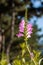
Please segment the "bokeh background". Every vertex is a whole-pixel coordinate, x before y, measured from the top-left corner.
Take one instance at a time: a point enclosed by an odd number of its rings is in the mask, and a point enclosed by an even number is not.
[[[9,46],[10,45],[10,52],[12,53],[10,55],[11,56],[11,59],[13,58],[14,54],[15,53],[16,56],[16,52],[17,54],[20,53],[21,48],[20,48],[19,43],[22,43],[23,42],[23,39],[21,38],[19,39],[16,37],[16,33],[18,33],[18,25],[19,25],[19,23],[20,23],[21,19],[23,19],[25,15],[25,8],[27,8],[28,11],[27,11],[27,19],[28,19],[28,22],[31,22],[33,24],[33,33],[31,39],[28,40],[29,43],[29,42],[32,49],[38,49],[41,50],[42,53],[42,56],[43,56],[43,0],[0,0],[0,35],[2,35],[3,38],[3,34],[5,36],[4,43],[5,43],[5,47],[3,46],[2,42],[0,42],[0,48],[2,52],[2,49],[4,49],[5,54]],[[13,40],[12,43],[10,44],[10,41],[13,35]],[[12,21],[14,21],[14,25],[12,25]],[[14,28],[12,29],[12,27]],[[13,34],[11,35],[11,34]],[[15,13],[15,14],[14,13]],[[14,15],[13,14],[14,14]],[[18,52],[17,52],[18,51]]]

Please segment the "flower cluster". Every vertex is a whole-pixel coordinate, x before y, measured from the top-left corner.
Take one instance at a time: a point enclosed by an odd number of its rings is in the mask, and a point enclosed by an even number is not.
[[[24,18],[23,21],[22,19],[19,25],[19,33],[15,35],[18,37],[18,38],[22,36],[24,36],[25,29],[24,31],[25,27],[26,29],[26,37],[29,38],[31,37],[32,31],[32,24],[31,24],[27,22],[27,25],[25,22]],[[26,24],[26,27],[25,26]]]

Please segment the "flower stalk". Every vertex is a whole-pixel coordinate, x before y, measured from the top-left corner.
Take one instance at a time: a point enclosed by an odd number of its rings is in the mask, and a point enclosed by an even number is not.
[[[26,41],[26,47],[30,55],[31,54],[32,52],[30,50],[29,46]],[[31,60],[33,61],[35,65],[37,65],[35,61],[33,55],[34,57],[33,53],[32,55],[29,56],[31,56]]]
[[[32,28],[33,30],[32,25],[33,24],[28,23],[27,18],[27,10],[26,8],[25,17],[25,21],[24,19],[22,20],[21,21],[19,25],[19,33],[15,35],[19,38],[20,37],[24,37],[24,42],[25,40],[26,47],[30,55],[31,59],[34,63],[36,65],[37,65],[36,61],[34,59],[34,55],[32,51],[31,53],[30,47],[27,43],[28,38],[30,38],[32,33]]]

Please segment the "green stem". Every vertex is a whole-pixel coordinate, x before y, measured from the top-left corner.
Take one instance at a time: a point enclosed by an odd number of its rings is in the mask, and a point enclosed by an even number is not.
[[[25,40],[27,51],[28,49],[29,55],[31,52],[29,46],[27,43],[27,40]],[[34,59],[35,58],[31,58],[31,59],[34,63],[36,65],[37,65],[37,64]]]
[[[27,22],[27,9],[26,7],[25,14],[25,22]]]

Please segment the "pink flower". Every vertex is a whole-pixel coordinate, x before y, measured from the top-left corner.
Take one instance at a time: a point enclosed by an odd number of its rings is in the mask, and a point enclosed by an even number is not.
[[[28,23],[27,26],[29,28],[33,27],[32,26],[32,24]]]
[[[30,23],[28,23],[26,29],[27,27],[27,31],[32,31],[32,24]]]
[[[28,39],[29,37],[30,39],[32,32],[32,24],[28,23],[26,27],[27,29],[27,35],[26,33]]]
[[[24,32],[24,29],[25,21],[23,20],[22,19],[19,25],[19,32]]]
[[[22,21],[21,19],[21,21],[19,25],[19,33],[15,35],[19,37],[24,36],[23,32],[24,34],[25,30],[24,32],[25,24],[26,24],[26,30],[26,34],[25,34],[27,38],[30,38],[32,33],[32,24],[31,24],[27,22],[27,25],[23,19]]]
[[[23,34],[19,32],[19,33],[15,35],[18,37],[18,38],[22,36],[23,36]]]

